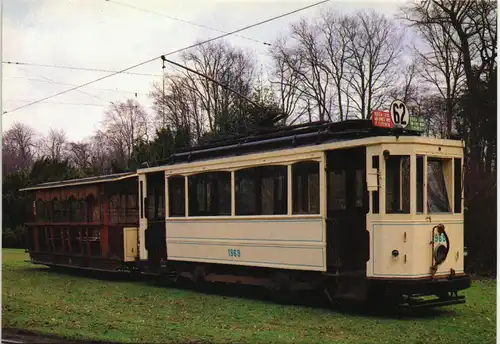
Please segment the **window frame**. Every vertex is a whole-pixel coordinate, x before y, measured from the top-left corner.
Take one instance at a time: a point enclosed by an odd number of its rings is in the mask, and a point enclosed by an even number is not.
[[[195,173],[191,171],[182,170],[171,173],[166,173],[166,180],[167,208],[166,220],[179,220],[191,218],[204,218],[208,217],[219,218],[251,217],[249,218],[268,217],[277,217],[300,218],[306,216],[321,216],[324,212],[323,208],[326,204],[326,188],[324,192],[320,189],[327,186],[326,181],[327,175],[324,170],[325,162],[325,156],[303,159],[272,162],[247,166],[241,165],[223,169],[214,168],[204,169],[199,167],[200,173]],[[274,168],[280,169],[279,176],[274,178],[274,186],[275,192],[281,192],[282,197],[278,198],[274,203],[279,202],[279,212],[274,211],[274,214],[239,214],[237,207],[237,194],[236,189],[237,175],[239,171],[261,168]],[[229,182],[231,199],[230,200],[231,212],[223,215],[208,215],[200,216],[189,213],[189,204],[191,195],[188,184],[190,175],[191,176],[207,173],[216,173],[221,172],[230,173],[231,178]],[[317,200],[317,211],[312,213],[297,213],[293,211],[293,198],[292,200],[293,187],[292,183],[293,175],[292,170],[293,166],[301,163],[317,164],[318,168],[317,187],[318,191]],[[184,202],[186,210],[183,216],[172,216],[170,212],[170,179],[177,177],[183,177],[186,184]],[[282,187],[276,184],[276,180],[282,180]],[[276,198],[275,194],[272,198]]]
[[[184,204],[188,206],[187,217],[220,217],[231,216],[232,204],[232,182],[231,171],[223,170],[215,170],[213,171],[204,171],[200,173],[195,173],[187,175],[185,179],[187,186],[187,199]],[[229,193],[224,196],[228,196],[228,209],[225,209],[225,213],[221,214],[221,199],[217,195],[221,189],[219,189],[228,182],[229,184]],[[215,205],[211,205],[209,209],[204,209],[201,213],[199,207],[199,200],[200,194],[204,196],[204,206],[208,207],[208,203],[215,202]],[[217,178],[214,176],[223,174],[229,179],[221,178]],[[196,209],[191,207],[196,203]],[[193,195],[195,195],[196,199],[192,199]],[[224,183],[220,183],[221,179]],[[203,192],[199,192],[199,190],[203,190]],[[208,195],[210,192],[210,198]]]
[[[405,213],[393,212],[388,212],[387,207],[387,174],[388,170],[387,165],[387,160],[382,157],[384,175],[383,176],[383,190],[379,189],[384,195],[384,210],[379,214],[388,215],[414,215],[416,216],[464,214],[463,201],[463,184],[459,196],[457,196],[456,176],[457,176],[455,169],[457,161],[461,161],[461,172],[463,173],[464,165],[463,167],[464,157],[456,154],[442,154],[430,153],[423,151],[415,151],[409,154],[392,154],[389,156],[403,156],[410,157],[410,212]],[[428,208],[428,160],[439,160],[443,162],[443,173],[447,196],[447,200],[450,210],[446,212],[431,212]],[[423,181],[422,190],[420,190],[418,184],[419,180],[418,161],[422,157],[423,171],[423,175],[419,178]],[[419,211],[418,198],[419,190],[422,197],[420,201],[423,205],[423,211]],[[461,208],[457,206],[460,202]],[[461,202],[457,199],[460,196]],[[462,210],[460,212],[455,210]]]
[[[240,168],[233,171],[234,175],[234,184],[232,184],[232,191],[234,194],[234,213],[232,216],[238,217],[245,216],[250,216],[254,217],[259,216],[288,216],[289,182],[289,169],[288,164],[266,164]],[[252,181],[253,194],[256,200],[258,199],[257,195],[260,194],[260,205],[256,203],[254,205],[254,213],[250,214],[242,211],[238,207],[239,197],[237,189],[242,181],[243,181],[246,174],[250,174],[253,173],[258,177],[253,179],[249,178],[246,179]],[[263,211],[263,180],[272,180],[272,195],[273,205],[272,203],[273,212],[264,214]],[[279,196],[278,190],[280,185],[275,182],[279,180],[282,180],[281,197],[281,207],[277,207],[278,202],[275,197]]]
[[[414,197],[412,194],[412,176],[415,172],[414,173],[416,165],[412,163],[414,154],[410,153],[408,154],[390,154],[389,159],[381,158],[383,159],[378,160],[383,163],[384,174],[383,179],[383,183],[384,187],[382,191],[384,195],[384,210],[383,215],[412,215],[412,206],[414,201],[415,203]],[[403,160],[400,158],[408,158],[409,167],[408,186],[407,185],[408,190],[407,190],[409,197],[408,212],[399,211],[388,212],[388,192],[388,160],[392,157],[399,157],[399,175],[399,197],[400,208],[403,209],[404,207],[403,201],[404,202],[402,182],[402,174],[403,168],[402,164]]]
[[[166,184],[167,189],[166,192],[167,213],[166,216],[168,218],[182,218],[187,217],[186,206],[186,187],[187,183],[186,182],[187,176],[181,175],[172,175],[167,177]],[[179,203],[182,205],[182,212],[177,212],[173,215],[173,209],[176,204],[177,203],[172,201],[172,196],[176,196],[173,193],[174,188],[178,188],[181,189],[182,202]],[[174,184],[179,180],[179,186]]]
[[[427,154],[424,163],[424,171],[425,169],[424,177],[425,185],[424,189],[425,201],[424,206],[425,214],[440,215],[449,215],[454,214],[454,162],[455,156],[446,156],[430,154]],[[428,205],[429,201],[428,191],[429,183],[429,175],[428,170],[429,160],[438,160],[443,162],[443,170],[444,184],[446,191],[447,200],[449,211],[441,212],[431,212]],[[447,163],[449,166],[445,167]]]
[[[300,216],[307,215],[319,215],[322,213],[321,208],[321,200],[322,196],[321,187],[322,183],[320,178],[325,178],[321,172],[321,168],[322,166],[321,161],[311,160],[301,160],[290,164],[292,173],[290,182],[292,186],[292,203],[291,207],[292,211],[292,215]],[[307,194],[302,200],[300,205],[308,207],[308,211],[304,212],[297,208],[299,206],[297,194],[303,195],[304,190],[298,190],[298,180],[296,181],[296,176],[306,179],[307,186],[305,190]],[[310,176],[316,176],[316,167],[317,169],[317,178],[314,179],[317,181],[316,189],[318,194],[314,195],[311,195],[310,180]],[[317,212],[311,212],[311,204],[316,202]],[[314,165],[315,173],[310,173],[311,168],[309,167]],[[304,205],[304,199],[307,199],[307,205]],[[296,172],[298,169],[299,173]]]

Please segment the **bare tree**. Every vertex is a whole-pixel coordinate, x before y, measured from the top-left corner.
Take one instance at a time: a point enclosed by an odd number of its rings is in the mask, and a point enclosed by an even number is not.
[[[372,11],[370,12],[358,12],[352,15],[340,15],[330,12],[322,15],[319,21],[311,24],[303,20],[291,25],[291,40],[279,40],[271,52],[277,74],[281,80],[281,94],[285,94],[293,89],[300,91],[300,103],[311,118],[311,103],[317,110],[319,119],[333,119],[336,114],[340,120],[347,119],[352,109],[357,113],[357,117],[369,118],[372,110],[384,104],[388,99],[388,92],[394,84],[398,75],[397,65],[402,49],[403,30],[384,16]]]
[[[200,121],[196,115],[199,111],[196,99],[193,95],[189,87],[189,80],[183,76],[173,74],[171,75],[166,75],[164,87],[157,84],[153,85],[152,97],[154,102],[153,108],[155,112],[156,126],[158,128],[169,126],[175,131],[180,129],[191,128],[193,124],[201,130],[200,135],[202,134],[203,121]]]
[[[111,104],[105,114],[104,127],[104,133],[110,147],[115,155],[116,160],[125,167],[128,167],[128,163],[134,147],[140,140],[148,140],[148,133],[149,119],[147,114],[141,105],[136,101],[132,99],[125,100],[127,101]]]
[[[92,167],[92,160],[90,143],[86,142],[68,142],[68,156],[72,164],[80,170],[84,170]]]
[[[347,38],[348,36],[347,53],[353,57],[346,60],[349,70],[349,85],[353,92],[348,93],[354,109],[356,109],[362,118],[370,118],[372,110],[384,104],[387,100],[387,92],[396,80],[397,75],[396,70],[398,59],[401,53],[403,34],[402,30],[386,17],[373,11],[357,12],[349,23]]]
[[[16,171],[24,170],[28,168],[32,165],[36,152],[36,133],[30,126],[17,122],[8,130],[4,133],[2,141],[2,163],[4,171],[7,174]]]
[[[445,21],[439,22],[435,21],[426,25],[415,25],[422,41],[426,46],[426,48],[418,47],[413,48],[414,54],[419,57],[420,62],[422,66],[420,73],[424,81],[439,93],[443,99],[446,106],[446,135],[448,138],[451,134],[454,114],[459,100],[459,93],[462,88],[462,84],[464,81],[464,71],[461,51],[454,43],[456,34],[452,28],[451,24]],[[424,7],[417,7],[406,11],[409,17],[416,16],[422,16],[426,17],[437,10]],[[431,15],[436,16],[437,12]]]
[[[300,59],[301,64],[289,64],[299,76],[304,88],[308,90],[308,93],[312,95],[311,99],[317,107],[319,120],[331,119],[330,92],[331,78],[325,67],[326,54],[320,42],[321,31],[317,25],[309,24],[304,18],[297,23],[292,25],[292,37],[297,42],[297,46],[292,50],[296,58]],[[303,68],[297,68],[298,65]]]
[[[301,80],[298,71],[303,68],[299,65],[302,61],[301,59],[291,55],[287,50],[285,39],[279,37],[270,49],[270,53],[273,63],[271,74],[272,78],[271,82],[272,88],[277,94],[281,109],[287,116],[285,122],[292,117],[296,118],[288,121],[292,123],[306,113],[307,110],[305,106],[300,106],[303,100],[306,95],[311,96],[309,93],[301,89]]]
[[[112,158],[112,154],[106,134],[106,133],[98,129],[93,136],[89,138],[88,143],[89,143],[89,147],[91,163],[92,168],[99,174],[106,174],[109,170],[110,165],[110,161]]]
[[[291,35],[290,39],[279,38],[270,50],[274,65],[274,78],[279,80],[273,81],[274,87],[279,86],[279,93],[282,100],[281,103],[288,102],[283,106],[284,111],[291,108],[298,111],[289,123],[293,123],[304,115],[309,122],[313,120],[313,109],[317,109],[315,118],[320,120],[331,119],[331,100],[332,96],[331,79],[325,64],[326,55],[324,47],[321,43],[321,32],[318,25],[309,24],[305,19],[291,25]]]
[[[255,70],[254,61],[252,56],[223,42],[212,43],[214,44],[201,45],[196,49],[183,54],[183,59],[184,63],[193,69],[210,77],[238,92],[246,96],[250,96],[252,91]],[[235,94],[227,89],[217,85],[207,79],[189,72],[183,72],[189,82],[189,89],[195,94],[197,94],[203,111],[206,115],[207,124],[210,131],[216,132],[222,124],[230,112],[238,112],[242,105],[245,101]]]
[[[228,89],[220,86],[206,78],[186,70],[181,69],[166,76],[165,87],[156,85],[152,93],[154,101],[154,107],[157,118],[175,130],[181,128],[185,131],[186,127],[198,140],[208,131],[215,133],[226,130],[229,123],[236,117],[241,116],[246,101]],[[183,54],[181,63],[187,67],[211,78],[251,99],[254,82],[254,60],[251,55],[224,42],[203,45]]]
[[[403,100],[413,115],[418,116],[422,113],[422,103],[426,97],[431,94],[427,91],[427,87],[422,85],[424,81],[420,74],[421,74],[422,64],[420,58],[413,58],[405,63],[401,61],[399,70],[403,71],[399,75],[399,80],[389,92],[390,98]]]
[[[40,146],[40,151],[42,155],[55,161],[60,161],[64,159],[67,155],[67,146],[68,144],[66,132],[62,129],[59,130],[51,128],[47,136],[41,138],[39,142]]]
[[[338,116],[341,122],[348,116],[349,110],[349,80],[346,80],[347,75],[347,60],[353,58],[353,54],[348,51],[349,37],[349,33],[352,29],[353,22],[352,19],[345,15],[337,15],[332,12],[327,12],[321,16],[321,29],[325,38],[324,45],[328,58],[325,62],[325,68],[331,76],[336,90],[337,100]]]

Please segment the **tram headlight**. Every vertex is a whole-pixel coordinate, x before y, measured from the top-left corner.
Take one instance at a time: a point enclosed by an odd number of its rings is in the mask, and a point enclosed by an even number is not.
[[[435,263],[439,265],[440,264],[446,259],[448,254],[448,250],[446,246],[442,245],[440,245],[435,248],[434,253],[435,259]]]

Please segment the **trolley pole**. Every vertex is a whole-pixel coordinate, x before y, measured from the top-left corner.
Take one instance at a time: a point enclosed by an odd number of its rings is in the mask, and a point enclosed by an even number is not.
[[[164,72],[165,66],[165,59],[162,59],[162,121],[163,127],[164,129],[166,125],[165,110],[165,70]]]

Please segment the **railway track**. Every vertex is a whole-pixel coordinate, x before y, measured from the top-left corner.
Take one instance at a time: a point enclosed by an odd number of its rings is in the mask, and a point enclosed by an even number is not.
[[[24,344],[24,342],[23,341],[7,339],[1,339],[1,344]]]

